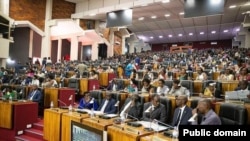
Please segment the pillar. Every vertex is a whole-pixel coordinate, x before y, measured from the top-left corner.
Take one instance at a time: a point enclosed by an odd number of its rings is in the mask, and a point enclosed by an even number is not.
[[[70,60],[78,60],[78,40],[77,36],[73,36],[71,39],[71,43],[70,54]]]
[[[62,62],[62,58],[61,60],[62,56],[61,58],[62,46],[62,39],[58,39],[58,44],[57,57],[57,61],[60,59]]]
[[[0,0],[0,13],[1,11],[4,15],[9,16],[9,0]]]
[[[97,60],[98,58],[98,43],[96,42],[92,44],[91,51],[91,60]]]
[[[46,5],[45,20],[45,30],[44,28],[45,35],[42,39],[41,57],[43,58],[44,57],[50,57],[51,55],[51,47],[50,32],[50,21],[52,18],[52,8],[53,0],[46,0]]]

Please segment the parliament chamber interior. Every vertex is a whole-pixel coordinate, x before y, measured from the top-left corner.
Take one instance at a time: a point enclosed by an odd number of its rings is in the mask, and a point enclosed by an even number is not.
[[[186,140],[182,129],[187,128],[191,130],[204,127],[224,129],[229,125],[234,129],[227,128],[225,133],[220,132],[221,137],[228,133],[235,136],[246,136],[244,131],[240,132],[241,127],[245,129],[250,123],[250,2],[246,0],[107,0],[42,0],[38,1],[0,0],[0,66],[0,141],[147,141]],[[238,131],[233,131],[237,127]]]

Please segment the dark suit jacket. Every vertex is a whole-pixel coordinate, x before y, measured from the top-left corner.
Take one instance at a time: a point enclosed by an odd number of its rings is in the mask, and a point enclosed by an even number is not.
[[[104,113],[109,114],[115,114],[117,110],[116,106],[115,108],[116,100],[112,98],[108,101],[108,102],[105,109],[104,108]],[[99,108],[98,107],[98,111],[100,111],[104,104],[106,99],[103,99]]]
[[[123,86],[121,82],[118,81],[116,85],[118,85],[116,87],[116,91],[123,90]],[[107,88],[107,90],[112,90],[113,88],[114,82],[113,82],[109,84]]]
[[[142,107],[143,107],[141,103],[138,101],[134,104],[136,105],[132,107],[128,110],[128,115],[129,115],[128,118],[131,118],[129,116],[136,117],[134,118],[141,119],[142,115]],[[130,102],[131,98],[127,98],[125,101],[125,102],[120,111],[121,112],[122,112],[126,105]]]
[[[150,121],[155,119],[160,121],[164,123],[166,123],[167,117],[166,113],[166,109],[164,105],[162,104],[161,104],[158,106],[154,108],[154,110],[151,109],[150,112],[145,112],[151,105],[152,107],[152,103],[150,102],[148,102],[144,104],[143,113],[143,120],[146,121]]]
[[[192,108],[191,108],[187,106],[184,108],[184,110],[180,120],[180,124],[178,125],[190,125],[191,123],[187,121],[192,117]],[[172,122],[172,126],[175,126],[175,123],[177,123],[177,119],[179,112],[180,108],[178,107],[177,107],[174,112],[174,114]]]
[[[37,89],[36,91],[35,89],[35,93],[33,97],[32,96],[32,101],[35,102],[36,102],[40,103],[42,99],[42,95],[41,91]],[[33,93],[33,91],[32,90],[29,94],[28,99],[29,101]]]

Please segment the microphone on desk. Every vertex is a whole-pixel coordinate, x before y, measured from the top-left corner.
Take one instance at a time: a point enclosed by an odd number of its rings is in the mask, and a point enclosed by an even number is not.
[[[196,117],[199,115],[196,113],[187,121],[192,122],[196,121]]]
[[[142,124],[137,122],[131,121],[133,122],[127,122],[127,125],[135,127],[141,127],[142,125]],[[127,117],[129,117],[137,121],[139,121],[139,119],[131,115],[127,114]]]
[[[159,123],[160,123],[160,124],[170,128],[173,129],[174,129],[174,127],[168,124],[162,122],[156,119],[152,120]]]
[[[117,112],[119,117],[119,109],[120,111],[119,106],[120,101],[117,101],[114,106],[117,107]]]
[[[58,99],[58,102],[64,105],[62,106],[61,106],[58,108],[64,109],[68,109],[68,107],[66,103]]]

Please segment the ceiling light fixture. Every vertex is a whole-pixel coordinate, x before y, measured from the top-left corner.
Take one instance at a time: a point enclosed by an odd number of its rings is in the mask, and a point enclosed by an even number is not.
[[[205,32],[200,32],[201,35],[205,34],[203,33]]]
[[[227,30],[222,31],[225,33],[226,33],[229,31]]]
[[[237,28],[236,30],[237,32],[240,31],[240,28]]]
[[[140,17],[140,18],[137,19],[139,20],[144,20],[144,17]]]
[[[163,16],[167,17],[170,17],[170,14],[166,14]]]
[[[184,15],[184,12],[180,12],[179,15]]]
[[[162,3],[169,3],[171,1],[169,0],[163,0]]]
[[[177,35],[181,37],[182,35],[183,34],[179,34]]]
[[[159,38],[163,38],[163,36],[159,36]]]
[[[157,18],[157,16],[151,16],[152,20],[153,19]]]
[[[88,16],[95,16],[97,14],[93,13]]]
[[[171,38],[173,36],[171,35],[167,35]]]
[[[214,34],[217,32],[215,31],[210,32],[213,34]]]
[[[192,34],[194,33],[189,33],[190,36],[194,35]]]
[[[232,5],[228,7],[231,9],[236,8],[236,5]]]
[[[153,39],[155,37],[151,36],[150,38]]]

